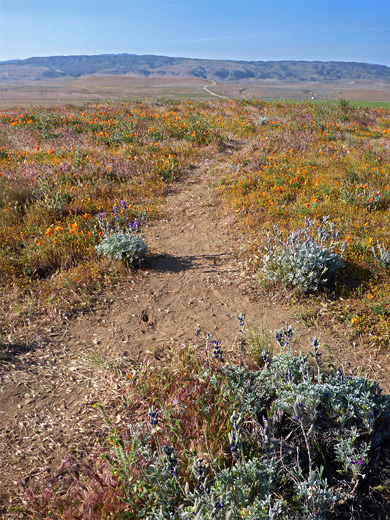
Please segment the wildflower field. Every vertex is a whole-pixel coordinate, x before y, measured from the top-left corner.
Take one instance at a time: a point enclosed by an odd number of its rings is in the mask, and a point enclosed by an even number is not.
[[[323,326],[377,354],[386,363],[390,342],[390,108],[354,107],[347,101],[312,103],[264,102],[260,100],[177,101],[164,99],[10,110],[0,113],[0,278],[2,313],[0,324],[0,360],[8,360],[7,337],[28,337],[32,329],[84,310],[101,297],[107,287],[129,277],[137,277],[149,255],[147,226],[169,218],[165,206],[166,197],[197,169],[205,167],[219,216],[231,222],[229,233],[253,300],[276,299],[308,327]],[[81,461],[69,454],[61,471],[42,492],[29,490],[16,518],[135,519],[260,519],[387,518],[390,494],[388,471],[390,404],[377,383],[360,376],[357,365],[350,374],[321,357],[324,349],[314,336],[307,355],[294,356],[290,348],[294,332],[288,325],[276,332],[276,338],[247,334],[245,316],[237,308],[237,332],[248,348],[227,354],[222,342],[199,330],[192,345],[172,347],[156,369],[145,362],[135,367],[121,365],[119,390],[115,380],[116,405],[95,405],[107,425],[108,441]],[[143,276],[154,276],[151,268]]]
[[[332,104],[302,104],[250,102],[163,102],[89,105],[81,107],[37,108],[27,112],[11,111],[0,114],[0,240],[1,246],[0,269],[3,317],[21,321],[32,312],[52,308],[68,310],[71,306],[88,304],[88,297],[111,276],[118,276],[122,266],[100,259],[95,248],[101,240],[102,230],[96,215],[110,213],[123,202],[131,205],[129,217],[137,220],[148,207],[150,219],[161,217],[161,200],[170,185],[207,157],[214,161],[212,167],[219,179],[215,184],[215,194],[227,211],[235,214],[247,248],[242,252],[252,270],[259,273],[259,283],[268,284],[267,278],[261,275],[266,236],[275,226],[285,235],[305,227],[305,218],[320,221],[326,216],[338,230],[339,250],[344,243],[344,267],[334,285],[323,288],[320,296],[310,297],[308,319],[324,300],[328,304],[324,319],[338,320],[355,335],[363,335],[369,343],[386,348],[389,344],[390,190],[389,166],[390,111],[382,108],[354,108],[347,102]],[[234,154],[224,154],[232,142],[237,145]]]
[[[114,206],[128,205],[128,218],[134,221],[148,209],[149,218],[158,217],[155,210],[156,204],[172,182],[184,171],[214,149],[219,139],[219,127],[224,123],[204,110],[190,112],[191,106],[171,106],[136,103],[132,105],[87,106],[81,110],[73,108],[41,109],[24,113],[4,113],[0,115],[1,125],[0,159],[1,163],[1,255],[0,268],[3,298],[15,304],[5,304],[14,319],[21,319],[33,309],[39,313],[44,309],[53,308],[66,310],[75,305],[85,305],[93,291],[99,288],[107,277],[116,277],[121,269],[119,265],[109,265],[98,257],[95,247],[100,243],[103,231],[96,215],[110,218]]]

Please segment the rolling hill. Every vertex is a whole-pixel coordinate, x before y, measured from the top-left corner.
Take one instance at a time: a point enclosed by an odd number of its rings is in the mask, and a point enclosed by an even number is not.
[[[77,78],[96,75],[103,76],[117,75],[132,77],[171,78],[196,78],[226,82],[237,82],[248,83],[273,81],[286,82],[324,81],[383,82],[390,81],[390,67],[365,63],[326,61],[244,61],[197,59],[148,55],[120,54],[89,55],[68,56],[34,57],[22,60],[0,61],[0,83],[28,83],[71,80]]]

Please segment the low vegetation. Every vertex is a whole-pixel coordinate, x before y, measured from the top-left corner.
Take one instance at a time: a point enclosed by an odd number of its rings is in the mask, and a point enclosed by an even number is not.
[[[34,309],[41,313],[54,306],[65,311],[77,305],[87,305],[92,295],[110,278],[120,276],[125,266],[109,259],[113,237],[103,240],[98,214],[112,214],[116,206],[122,216],[121,200],[127,204],[128,219],[136,221],[148,207],[149,220],[158,219],[163,212],[162,197],[173,181],[208,157],[216,195],[225,211],[233,212],[249,246],[241,251],[250,268],[259,273],[259,281],[270,290],[270,284],[281,283],[297,291],[318,293],[309,299],[313,311],[325,298],[328,310],[323,319],[332,318],[351,331],[352,337],[363,337],[372,344],[383,347],[389,345],[389,255],[390,247],[389,110],[381,108],[354,108],[343,99],[339,104],[300,104],[252,102],[180,102],[163,100],[158,102],[140,102],[62,107],[21,112],[11,111],[0,114],[1,137],[0,142],[0,270],[4,316],[23,323]],[[305,219],[320,222],[325,218],[337,231],[339,244],[318,246],[312,237],[309,245],[302,239],[295,258],[284,256],[285,270],[277,273],[274,268],[285,248],[292,254],[289,245],[305,227]],[[299,262],[299,253],[309,260],[312,247],[319,259],[326,249],[327,261],[324,257],[314,269],[319,270],[311,282],[293,280],[290,263]],[[279,245],[268,243],[275,225],[277,229]],[[313,277],[313,256],[303,268]],[[293,290],[285,298],[295,299]]]
[[[296,231],[291,231],[288,237],[284,241],[282,233],[275,226],[272,234],[268,234],[265,249],[266,253],[263,258],[263,270],[265,278],[271,281],[280,281],[286,285],[296,287],[299,291],[315,292],[322,286],[332,281],[336,273],[340,271],[344,265],[342,254],[347,246],[345,241],[340,249],[340,254],[335,252],[338,242],[339,234],[335,229],[334,225],[330,224],[325,216],[322,224],[318,225],[316,221],[308,218],[305,219],[305,227]]]
[[[22,111],[11,110],[0,114],[0,283],[3,314],[0,337],[27,327],[38,314],[64,313],[88,306],[104,284],[112,283],[147,256],[146,214],[154,222],[164,215],[163,197],[171,185],[206,160],[219,210],[235,216],[233,232],[240,244],[239,253],[258,293],[279,295],[286,305],[298,301],[307,309],[306,320],[315,319],[384,352],[389,348],[390,216],[390,111],[382,108],[352,108],[348,102],[313,104],[266,103],[259,101],[178,102],[163,100]],[[115,410],[101,409],[111,445],[82,462],[69,455],[58,478],[41,494],[30,490],[25,512],[36,518],[240,519],[349,518],[353,509],[356,518],[379,518],[389,500],[388,449],[389,402],[375,382],[347,374],[323,359],[318,339],[312,340],[312,356],[294,356],[290,348],[294,331],[288,326],[275,335],[283,354],[272,356],[272,341],[252,337],[252,348],[238,358],[225,359],[223,344],[207,334],[193,345],[174,349],[157,369],[146,363],[121,375],[129,380]],[[243,335],[245,316],[240,313],[238,326]]]
[[[188,169],[216,151],[222,120],[202,109],[190,111],[192,105],[135,103],[128,104],[88,106],[81,108],[36,109],[30,112],[0,114],[1,135],[0,150],[0,273],[4,308],[13,327],[18,319],[22,324],[31,317],[29,308],[40,313],[54,308],[64,312],[74,307],[88,305],[96,290],[101,288],[108,278],[114,279],[123,274],[125,266],[145,255],[147,248],[141,230],[146,207],[151,221],[161,216],[159,201],[170,184]],[[125,216],[131,228],[113,230],[103,225],[112,218],[118,226]]]
[[[298,519],[349,518],[352,510],[355,518],[382,518],[389,494],[388,480],[390,399],[381,395],[379,384],[362,377],[345,375],[342,370],[323,362],[320,342],[313,337],[311,355],[293,356],[290,350],[294,331],[288,326],[275,334],[284,351],[275,357],[268,351],[262,351],[258,365],[249,357],[229,361],[225,359],[222,344],[207,334],[194,344],[172,349],[163,366],[157,370],[147,363],[129,373],[129,382],[110,418],[101,405],[97,404],[108,427],[110,448],[105,448],[98,463],[81,465],[73,456],[66,459],[61,472],[41,496],[28,492],[29,511],[37,518],[108,518],[161,520],[208,519]],[[239,318],[242,328],[244,319],[241,314]]]

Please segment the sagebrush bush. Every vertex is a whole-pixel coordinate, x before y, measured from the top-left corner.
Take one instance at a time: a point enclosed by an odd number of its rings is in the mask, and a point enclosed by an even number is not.
[[[273,281],[278,281],[303,291],[314,292],[329,281],[344,265],[343,255],[345,244],[341,246],[339,254],[336,250],[339,246],[339,233],[333,224],[329,222],[328,218],[324,217],[322,224],[318,225],[317,221],[309,218],[305,218],[305,228],[290,232],[286,239],[276,225],[272,232],[267,234],[265,252],[262,271],[266,279]]]

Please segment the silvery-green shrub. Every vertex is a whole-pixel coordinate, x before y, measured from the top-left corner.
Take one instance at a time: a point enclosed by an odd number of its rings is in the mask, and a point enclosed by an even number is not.
[[[373,247],[372,250],[373,254],[379,266],[383,267],[385,270],[390,269],[390,252],[388,251],[383,243],[377,242],[376,247],[377,248]]]
[[[104,238],[96,247],[98,254],[103,255],[114,260],[121,261],[127,264],[132,264],[143,259],[148,251],[148,247],[144,237],[143,228],[145,224],[147,215],[147,210],[146,208],[140,220],[138,218],[132,221],[129,215],[130,207],[123,199],[120,207],[115,205],[111,214],[107,211],[97,215],[97,220]]]
[[[145,241],[142,236],[138,236],[135,234],[130,232],[126,233],[120,231],[110,234],[104,238],[100,244],[95,247],[99,255],[104,255],[115,260],[122,261],[129,264],[132,264],[145,256],[148,251],[147,243]]]
[[[346,246],[345,242],[340,248],[340,253],[336,252],[339,247],[339,233],[333,223],[329,222],[328,218],[324,217],[322,224],[318,225],[317,221],[309,218],[305,218],[305,228],[290,232],[286,239],[277,226],[267,236],[262,271],[266,279],[273,281],[279,281],[286,285],[303,291],[314,292],[329,281],[344,265],[342,255]]]
[[[390,415],[390,401],[377,382],[355,376],[345,376],[341,369],[326,368],[321,360],[320,341],[316,338],[312,340],[314,364],[309,362],[309,355],[293,355],[291,349],[273,357],[267,352],[262,357],[264,364],[260,369],[253,370],[241,365],[224,365],[215,370],[208,365],[199,365],[188,384],[195,388],[199,376],[210,385],[210,389],[218,388],[220,392],[218,406],[228,408],[230,415],[230,433],[223,443],[224,457],[216,457],[207,446],[208,454],[186,451],[190,458],[180,458],[180,442],[188,449],[192,441],[176,433],[169,445],[157,447],[153,439],[157,415],[154,406],[149,409],[150,435],[143,440],[132,427],[119,444],[124,453],[135,451],[131,461],[139,461],[141,472],[132,474],[128,458],[117,451],[117,462],[113,462],[130,496],[143,489],[145,493],[137,511],[137,518],[148,520],[324,520],[330,518],[350,518],[347,507],[366,498],[366,486],[357,487],[365,481],[374,482],[373,473],[378,470],[378,459],[387,453],[386,440]],[[288,326],[275,334],[278,342],[286,336],[290,341],[294,331]],[[165,418],[158,432],[180,432]],[[198,396],[194,398],[193,407],[200,410],[210,404]],[[218,411],[212,402],[214,414]]]

